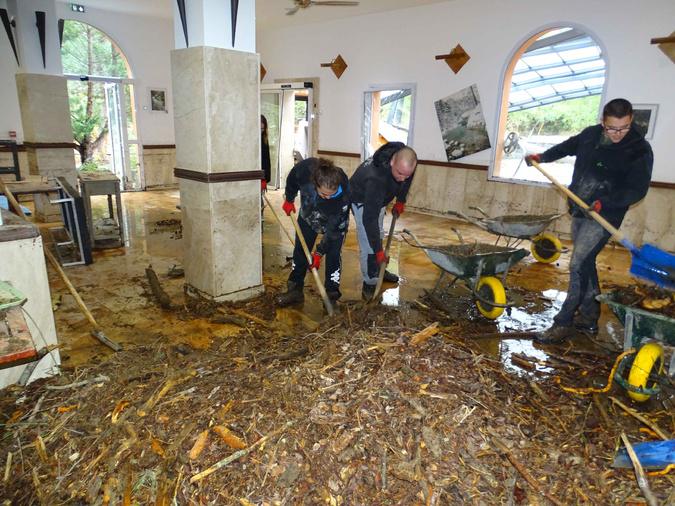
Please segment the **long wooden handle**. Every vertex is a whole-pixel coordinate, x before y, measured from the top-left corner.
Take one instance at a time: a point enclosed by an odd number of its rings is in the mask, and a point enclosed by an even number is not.
[[[384,252],[386,259],[388,255],[392,239],[394,233],[395,225],[398,215],[397,213],[392,213],[392,217],[388,235]],[[371,302],[376,299],[381,289],[386,269],[386,262],[383,262],[380,267],[377,284],[372,299],[371,297]]]
[[[623,233],[622,233],[599,214],[594,211],[590,210],[588,205],[568,188],[562,184],[551,174],[538,163],[532,159],[531,164],[545,176],[561,191],[583,209],[587,210],[588,214],[606,230],[615,237],[616,240],[625,245],[630,244],[629,249],[636,249],[633,245],[628,242]]]
[[[319,291],[329,315],[333,316],[334,313],[332,305],[328,297],[324,286],[320,279],[319,274],[316,268],[310,268]],[[310,266],[312,263],[312,257],[296,218],[295,213],[291,213],[290,217],[307,259]]]
[[[280,227],[288,238],[292,245],[294,245],[294,240],[284,226],[279,216],[265,194],[263,192],[263,197],[268,206],[272,212],[278,223]]]
[[[64,271],[58,261],[45,245],[43,251],[46,257],[57,271],[82,312],[92,325],[94,327],[92,333],[102,343],[116,351],[120,350],[121,346],[108,338],[104,334],[93,316],[86,306],[84,302]],[[26,218],[26,216],[17,200],[12,193],[7,187],[2,179],[0,179],[0,189],[6,196],[10,205],[14,208],[15,212],[21,217]]]

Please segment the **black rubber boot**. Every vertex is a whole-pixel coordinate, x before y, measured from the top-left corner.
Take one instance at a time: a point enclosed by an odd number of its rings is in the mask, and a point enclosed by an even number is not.
[[[579,315],[575,315],[573,324],[575,329],[585,334],[593,336],[597,335],[599,330],[598,325],[596,320],[588,318],[581,314],[577,314]]]
[[[366,284],[364,281],[362,288],[362,299],[366,300],[367,301],[371,300],[375,292],[376,286],[377,285],[372,285]]]
[[[564,326],[555,324],[548,329],[538,333],[534,336],[536,341],[543,344],[559,344],[570,338],[575,337],[575,331],[573,326]]]
[[[293,282],[289,281],[287,284],[287,291],[279,295],[275,298],[275,302],[277,306],[283,307],[295,304],[304,302],[304,294],[303,289],[304,287]]]
[[[399,282],[399,278],[400,277],[395,274],[385,270],[383,281],[389,283],[397,283]]]

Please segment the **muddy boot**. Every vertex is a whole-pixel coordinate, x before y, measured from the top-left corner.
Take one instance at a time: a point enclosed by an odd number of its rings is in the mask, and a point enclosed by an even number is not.
[[[301,303],[304,301],[304,297],[303,286],[297,284],[291,281],[288,281],[287,286],[287,291],[279,295],[275,298],[275,302],[277,306],[282,307],[288,306],[294,304]]]
[[[536,333],[534,340],[543,344],[559,344],[570,338],[575,336],[575,331],[573,326],[565,326],[554,324],[549,329]]]
[[[337,302],[340,298],[341,296],[341,292],[339,291],[326,291],[327,295],[330,301],[333,303]]]
[[[364,282],[362,288],[362,299],[366,300],[367,301],[371,300],[375,292],[376,286],[375,284],[371,285]]]
[[[580,313],[577,315],[575,315],[573,325],[576,330],[583,333],[587,335],[593,336],[597,335],[599,331],[597,321],[593,319],[586,317]]]
[[[399,278],[400,277],[395,274],[385,270],[383,281],[389,283],[397,283],[399,282]]]

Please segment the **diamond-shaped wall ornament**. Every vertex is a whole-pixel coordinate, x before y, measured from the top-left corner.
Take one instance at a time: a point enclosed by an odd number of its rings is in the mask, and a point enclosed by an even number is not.
[[[675,30],[670,36],[655,38],[651,39],[651,44],[658,44],[658,48],[675,64]]]
[[[260,81],[262,82],[266,74],[267,73],[265,68],[261,62],[260,67]]]
[[[339,79],[344,72],[348,66],[347,64],[339,53],[338,56],[330,63],[322,63],[320,67],[329,67],[333,72],[338,79]]]
[[[453,50],[448,54],[435,56],[435,59],[439,60],[443,59],[456,75],[464,65],[469,61],[470,57],[463,48],[460,44],[457,44]]]

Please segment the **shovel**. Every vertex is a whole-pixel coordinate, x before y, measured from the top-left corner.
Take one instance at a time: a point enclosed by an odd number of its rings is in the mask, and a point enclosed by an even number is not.
[[[383,282],[387,263],[383,262],[380,267],[378,276],[378,280],[372,297],[369,303],[375,301],[379,294],[382,287]],[[394,235],[395,224],[398,217],[398,213],[392,213],[392,217],[388,235],[384,252],[385,258],[387,258],[389,251],[393,235]]]
[[[329,316],[333,316],[334,312],[333,308],[324,286],[320,279],[317,269],[312,268],[311,271]],[[312,265],[312,257],[303,235],[301,231],[294,213],[291,213],[290,217],[296,231],[297,236],[300,241],[309,265]],[[281,227],[289,239],[292,244],[296,244],[283,225],[280,218],[271,204],[265,194],[263,194],[264,199],[270,209]]]
[[[675,289],[675,255],[669,253],[649,244],[644,244],[639,248],[627,239],[623,234],[600,215],[594,211],[588,210],[589,206],[570,190],[559,182],[545,169],[533,160],[532,165],[551,181],[563,193],[583,209],[621,244],[631,252],[632,258],[630,273],[636,276],[652,282],[658,285],[672,290]]]

